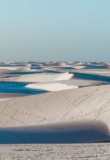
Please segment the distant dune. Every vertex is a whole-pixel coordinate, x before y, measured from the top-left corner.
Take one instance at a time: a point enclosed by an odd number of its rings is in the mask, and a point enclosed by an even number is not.
[[[5,81],[9,81],[24,82],[45,82],[54,81],[67,80],[71,78],[72,76],[73,78],[73,74],[69,74],[68,72],[66,73],[52,74],[46,73],[48,74],[38,74],[24,75],[16,77],[11,77],[2,79]]]

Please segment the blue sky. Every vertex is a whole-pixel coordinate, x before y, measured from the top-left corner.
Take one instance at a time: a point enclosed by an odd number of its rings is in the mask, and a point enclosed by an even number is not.
[[[48,61],[54,60],[79,61],[105,61],[109,60],[110,54],[110,0],[0,0],[0,61],[18,61],[25,60]]]

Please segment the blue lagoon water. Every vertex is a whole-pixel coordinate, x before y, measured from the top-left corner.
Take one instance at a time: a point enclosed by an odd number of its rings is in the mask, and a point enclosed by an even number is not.
[[[46,71],[42,71],[36,72],[38,71],[34,71],[28,72],[30,71],[26,72],[28,71],[18,72],[9,72],[6,74],[13,75],[23,75],[34,74],[47,73],[52,73],[57,74],[58,73],[62,73],[62,72],[51,70],[44,70]]]
[[[83,79],[88,80],[102,81],[108,83],[110,83],[110,76],[99,75],[93,74],[85,73],[71,72],[73,73],[75,78]]]
[[[23,75],[34,74],[39,73],[41,72],[32,71],[34,72],[29,72],[23,71],[25,72],[10,72],[6,74],[17,75],[18,74],[19,75]]]
[[[29,94],[33,94],[31,95],[38,94],[45,93],[48,92],[44,90],[34,89],[26,88],[25,86],[30,83],[18,82],[0,82],[0,93],[14,93]]]

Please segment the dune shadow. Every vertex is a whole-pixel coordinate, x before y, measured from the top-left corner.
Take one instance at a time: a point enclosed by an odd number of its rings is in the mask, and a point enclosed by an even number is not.
[[[110,141],[109,130],[105,124],[99,121],[91,121],[90,120],[86,121],[70,122],[52,124],[48,124],[35,126],[28,126],[16,127],[0,128],[0,144],[22,144],[43,143],[47,144],[52,143],[56,144],[59,143],[85,143],[108,142]]]

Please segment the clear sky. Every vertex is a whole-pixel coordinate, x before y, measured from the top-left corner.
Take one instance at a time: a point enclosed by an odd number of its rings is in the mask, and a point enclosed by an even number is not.
[[[110,0],[0,0],[0,61],[18,61],[25,60],[48,61],[56,60],[75,61],[110,61]]]

